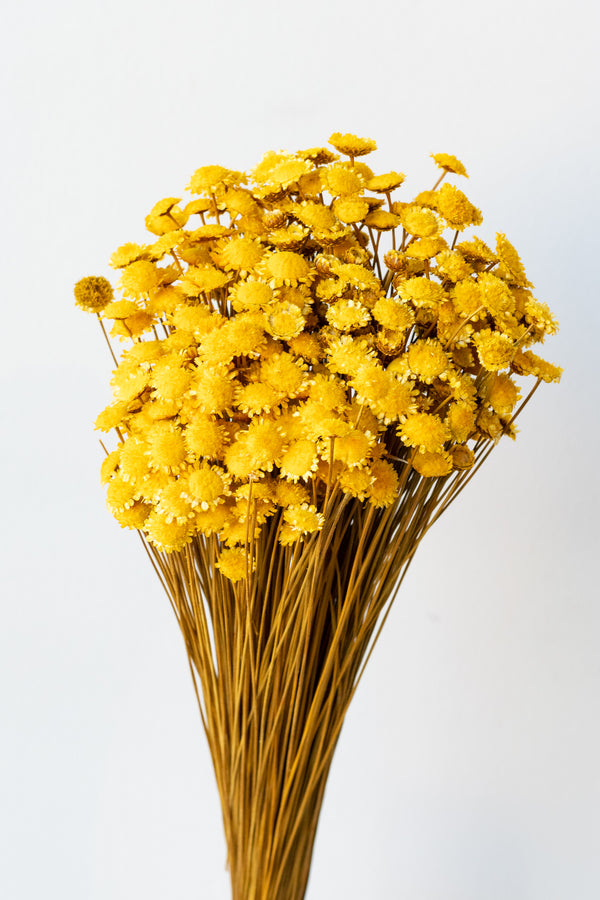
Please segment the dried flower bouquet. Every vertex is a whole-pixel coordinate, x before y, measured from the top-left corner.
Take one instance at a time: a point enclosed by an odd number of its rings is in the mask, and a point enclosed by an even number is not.
[[[396,590],[424,534],[462,490],[503,435],[515,437],[514,419],[541,382],[559,381],[561,371],[530,350],[558,327],[547,306],[535,299],[518,253],[502,233],[492,248],[475,235],[460,241],[462,231],[482,223],[481,213],[446,176],[467,176],[463,163],[447,153],[432,156],[441,173],[435,186],[409,201],[393,200],[405,177],[397,171],[377,175],[360,159],[377,148],[373,140],[335,133],[328,148],[267,154],[249,176],[217,165],[201,167],[190,180],[191,201],[168,198],[157,203],[145,219],[152,242],[120,246],[110,263],[121,271],[119,300],[105,278],[85,277],[75,287],[77,305],[113,323],[110,335],[126,344],[112,377],[114,401],[97,417],[97,428],[116,435],[116,445],[101,463],[109,507],[120,525],[137,530],[174,610],[183,635],[221,799],[234,900],[301,900],[305,893],[317,824],[330,764],[346,712]],[[533,376],[533,387],[521,403],[520,376]]]

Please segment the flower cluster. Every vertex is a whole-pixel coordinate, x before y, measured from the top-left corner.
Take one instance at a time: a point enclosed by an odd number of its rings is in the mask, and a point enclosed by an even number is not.
[[[79,304],[113,322],[111,335],[128,343],[112,379],[114,400],[97,418],[98,429],[116,432],[120,441],[101,466],[109,507],[121,525],[142,530],[155,546],[166,551],[180,550],[195,534],[217,535],[221,549],[219,569],[233,581],[246,577],[250,563],[247,551],[269,517],[279,514],[278,542],[289,545],[322,528],[327,498],[339,491],[379,508],[394,504],[407,469],[425,478],[442,478],[473,466],[474,448],[514,431],[512,417],[521,394],[515,375],[557,382],[561,372],[529,349],[558,327],[548,307],[534,297],[519,256],[504,234],[498,234],[493,248],[463,230],[481,224],[481,214],[460,189],[443,180],[448,174],[467,176],[463,163],[447,153],[432,156],[442,175],[436,187],[407,202],[393,198],[405,179],[401,172],[375,174],[361,159],[376,148],[375,141],[334,133],[329,142],[336,152],[320,147],[292,153],[270,151],[249,175],[216,165],[200,167],[191,178],[189,203],[174,197],[159,201],[145,219],[151,242],[125,244],[111,256],[111,265],[120,271],[120,299],[115,300],[104,279],[82,279],[76,292]]]

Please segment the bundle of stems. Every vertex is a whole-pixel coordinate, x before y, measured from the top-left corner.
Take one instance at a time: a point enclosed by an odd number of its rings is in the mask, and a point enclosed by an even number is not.
[[[412,467],[407,453],[397,503],[381,510],[364,504],[330,485],[325,505],[325,527],[305,541],[282,547],[277,541],[282,515],[272,517],[256,543],[249,538],[246,547],[249,561],[247,578],[233,583],[215,567],[219,552],[218,538],[199,535],[180,552],[166,554],[141,538],[171,603],[183,635],[202,720],[214,766],[224,822],[233,900],[301,900],[305,895],[315,837],[329,769],[346,712],[407,568],[426,532],[471,479],[495,445],[483,441],[475,449],[476,463],[471,469],[456,472],[452,478],[424,479]],[[520,409],[539,385],[539,379]]]
[[[175,612],[184,640],[222,805],[234,900],[301,900],[306,889],[314,840],[329,769],[347,710],[405,572],[426,532],[470,481],[503,435],[515,437],[514,420],[542,381],[559,381],[561,370],[528,349],[558,329],[549,308],[535,299],[518,253],[503,233],[497,233],[495,251],[477,237],[457,243],[460,232],[482,223],[481,213],[457,187],[441,183],[447,175],[468,176],[462,163],[449,153],[432,156],[442,173],[432,189],[407,202],[391,200],[405,178],[399,171],[378,175],[357,159],[377,149],[374,140],[335,132],[328,148],[266,154],[250,176],[219,166],[203,166],[193,174],[189,188],[197,197],[181,208],[175,197],[159,200],[145,220],[152,244],[123,244],[110,259],[121,274],[122,299],[114,301],[109,281],[89,275],[74,286],[77,305],[98,316],[116,366],[112,379],[114,401],[97,417],[96,427],[119,438],[101,467],[109,507],[121,526],[137,530]],[[102,320],[113,320],[111,336],[131,343],[118,362]],[[537,379],[524,402],[513,376]]]

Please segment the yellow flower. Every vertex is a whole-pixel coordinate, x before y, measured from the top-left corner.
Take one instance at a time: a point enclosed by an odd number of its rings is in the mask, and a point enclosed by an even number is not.
[[[445,293],[443,288],[439,283],[420,277],[406,279],[398,284],[398,292],[401,298],[406,301],[410,301],[420,308],[431,309],[435,309],[441,301],[445,299]]]
[[[293,224],[271,231],[268,238],[269,244],[276,249],[285,250],[296,250],[302,247],[306,240],[309,234],[309,230],[298,223]]]
[[[368,310],[361,304],[353,300],[346,300],[342,299],[330,306],[327,312],[326,317],[329,323],[338,330],[343,332],[347,332],[364,327],[370,323],[370,316]]]
[[[208,294],[226,285],[230,280],[230,276],[224,272],[213,266],[208,265],[204,266],[190,266],[187,271],[185,277],[181,279],[180,286],[188,296],[195,296],[201,293]]]
[[[555,334],[558,330],[558,323],[556,319],[552,314],[549,308],[546,304],[536,300],[530,297],[525,303],[525,321],[545,334]]]
[[[362,501],[366,500],[369,494],[375,479],[373,475],[368,467],[360,468],[355,467],[351,469],[347,468],[343,469],[339,476],[339,483],[344,493],[346,493]]]
[[[494,275],[490,273],[483,273],[479,275],[478,284],[482,292],[482,301],[487,309],[494,318],[500,318],[515,311],[515,300],[513,294],[505,283]]]
[[[422,451],[428,451],[434,453],[441,453],[444,445],[451,437],[449,428],[441,420],[437,415],[427,413],[417,412],[409,415],[399,427],[398,432],[403,443],[411,447],[415,447]]]
[[[514,355],[514,348],[512,340],[503,334],[494,332],[490,329],[483,329],[473,336],[473,342],[477,350],[480,361],[484,368],[489,371],[497,371],[508,367]]]
[[[248,237],[238,237],[226,242],[218,252],[216,257],[220,265],[227,269],[235,270],[243,272],[249,272],[256,266],[265,253],[265,249],[258,240]]]
[[[121,448],[119,463],[121,477],[126,481],[138,484],[149,474],[149,465],[148,446],[146,442],[130,436],[123,444]]]
[[[362,177],[353,169],[348,167],[346,164],[341,163],[332,166],[325,170],[325,180],[327,189],[332,196],[339,197],[358,194],[362,191],[364,184]]]
[[[463,443],[475,432],[475,416],[478,408],[472,403],[465,400],[460,400],[449,405],[445,421],[450,430],[453,438],[457,441]]]
[[[204,463],[188,472],[180,489],[182,497],[189,502],[192,507],[200,506],[200,510],[207,510],[215,506],[224,499],[229,492],[229,478],[223,469],[217,466],[210,466]]]
[[[236,311],[249,310],[265,309],[273,298],[273,292],[271,287],[263,282],[250,280],[237,283],[231,288],[229,296],[233,307]]]
[[[343,197],[335,200],[333,204],[333,211],[338,219],[345,224],[349,224],[361,222],[369,212],[369,205],[367,201],[358,197]]]
[[[425,383],[430,384],[435,379],[440,377],[447,369],[451,363],[438,340],[431,339],[418,340],[410,345],[407,355],[410,368],[412,373]]]
[[[109,482],[118,469],[121,449],[121,444],[117,449],[108,454],[103,461],[101,465],[100,476],[101,483],[105,484]]]
[[[221,188],[240,184],[244,183],[246,179],[242,174],[218,165],[200,167],[192,176],[188,188],[192,193],[203,194],[214,194]]]
[[[400,219],[404,228],[408,233],[417,237],[433,237],[438,235],[442,232],[443,225],[436,213],[430,209],[421,206],[417,206],[409,204],[400,211]]]
[[[281,396],[292,398],[298,396],[303,392],[306,382],[305,366],[287,352],[277,352],[267,359],[263,359],[260,369],[260,379],[267,385],[276,391]]]
[[[101,276],[89,276],[79,280],[74,286],[75,304],[87,312],[98,313],[102,311],[113,299],[113,291],[111,286],[107,279]]]
[[[401,185],[404,181],[406,176],[402,173],[398,172],[392,172],[375,176],[367,180],[366,187],[369,191],[377,192],[388,193]]]
[[[150,465],[153,469],[168,473],[175,473],[183,468],[186,458],[186,449],[182,432],[172,424],[167,422],[158,422],[149,428],[147,433],[148,453]]]
[[[185,428],[184,437],[188,452],[197,458],[222,459],[227,441],[227,434],[224,426],[208,415],[196,415]]]
[[[302,534],[313,533],[322,529],[324,522],[324,515],[318,512],[316,506],[305,503],[300,504],[287,507],[284,511],[284,522]]]
[[[441,477],[450,473],[453,467],[453,463],[451,455],[446,452],[432,452],[426,451],[423,453],[418,453],[413,457],[412,462],[413,468],[424,477]]]
[[[453,305],[457,313],[461,316],[469,319],[475,321],[484,315],[484,300],[480,286],[477,282],[470,278],[466,278],[461,280],[456,284],[452,293]]]
[[[382,459],[376,459],[371,462],[370,467],[370,473],[373,479],[368,490],[368,500],[374,506],[379,508],[389,506],[397,498],[399,481],[398,476],[393,466],[389,461]]]
[[[139,530],[144,528],[147,519],[152,509],[150,505],[137,499],[132,506],[122,510],[113,510],[113,516],[122,528],[129,528]]]
[[[503,233],[496,233],[496,254],[498,258],[508,271],[516,285],[525,287],[529,285],[522,262],[516,250]]]
[[[382,210],[374,210],[369,212],[365,219],[365,224],[369,227],[376,229],[374,230],[385,231],[390,230],[396,227],[400,224],[400,218],[396,214]]]
[[[192,372],[183,366],[181,358],[174,354],[168,354],[155,365],[151,378],[151,382],[154,387],[153,396],[163,400],[174,400],[181,399],[191,385]]]
[[[120,285],[123,295],[138,298],[146,295],[158,288],[161,282],[160,270],[151,262],[147,260],[139,260],[126,266],[122,271]]]
[[[256,382],[238,388],[235,399],[236,406],[243,412],[251,416],[258,415],[262,412],[267,413],[277,407],[281,398],[281,394],[274,388],[261,382]]]
[[[266,256],[261,263],[259,269],[261,276],[273,287],[284,285],[296,285],[309,280],[310,270],[310,264],[300,255],[291,251],[274,251]]]
[[[377,145],[374,140],[367,138],[361,138],[353,134],[348,133],[344,134],[338,132],[332,134],[329,139],[329,143],[339,152],[352,158],[365,155],[377,149]]]
[[[374,358],[374,353],[370,348],[368,342],[363,339],[357,339],[347,335],[331,341],[327,354],[328,359],[327,366],[333,373],[355,375],[363,364]]]
[[[443,153],[439,153],[437,154],[431,154],[431,156],[438,167],[448,172],[468,177],[465,167],[455,156]]]
[[[265,313],[266,327],[269,333],[276,339],[288,341],[297,336],[303,331],[306,319],[296,304],[282,303],[272,303]]]
[[[392,298],[380,298],[373,308],[372,312],[373,318],[381,324],[383,328],[392,330],[403,331],[413,326],[415,320],[414,313],[410,306],[405,302]]]
[[[294,482],[300,479],[307,480],[316,471],[318,460],[317,446],[314,441],[306,439],[303,439],[291,442],[281,459],[280,470],[282,475],[286,478]]]
[[[329,376],[322,374],[316,374],[311,381],[309,392],[310,398],[328,409],[338,409],[344,407],[347,399],[345,382],[333,375]]]
[[[135,243],[130,242],[119,247],[111,256],[109,260],[109,265],[113,268],[121,268],[141,259],[147,258],[148,246],[141,246]]]
[[[445,249],[447,249],[447,243],[443,237],[432,237],[430,238],[422,238],[411,242],[407,247],[405,251],[405,256],[410,259],[411,258],[422,260],[430,259],[438,254]]]
[[[246,578],[250,571],[254,570],[254,560],[251,565],[245,550],[241,548],[222,549],[216,567],[225,578],[235,583]]]
[[[465,259],[460,252],[456,251],[445,250],[436,255],[436,260],[439,272],[444,276],[455,282],[468,278],[472,274],[473,270],[471,266]]]
[[[361,366],[356,374],[351,380],[351,385],[355,389],[357,400],[368,406],[383,424],[388,424],[394,421],[401,420],[414,409],[414,402],[412,390],[410,385],[401,383],[390,370],[385,370],[376,361],[369,361]]]
[[[226,366],[213,364],[209,367],[202,367],[194,377],[190,388],[196,398],[198,409],[207,414],[229,414],[233,405],[235,390],[234,373],[230,372]]]
[[[481,225],[482,217],[480,210],[473,206],[463,192],[446,182],[438,191],[437,202],[437,209],[446,221],[450,227],[460,231],[471,225]]]
[[[97,417],[95,423],[95,429],[108,432],[114,428],[120,426],[127,413],[128,402],[118,401],[105,408]],[[144,388],[145,386],[145,378],[144,380]]]
[[[147,518],[144,524],[144,529],[150,541],[159,549],[168,553],[180,550],[191,540],[192,532],[188,523],[178,523],[176,519],[168,518],[154,509]]]
[[[370,433],[364,432],[360,430],[355,430],[346,435],[338,438],[334,441],[334,459],[342,462],[349,468],[366,465],[371,453],[372,448],[375,442],[375,436]]]
[[[317,231],[326,231],[332,228],[336,225],[336,218],[332,211],[327,207],[320,203],[305,201],[293,207],[293,214],[301,223],[307,227]]]
[[[509,416],[520,397],[520,390],[508,374],[497,374],[493,379],[486,393],[485,398],[496,414],[504,416]]]
[[[519,375],[533,375],[547,383],[554,382],[559,382],[562,374],[562,369],[542,359],[531,351],[518,351],[512,360],[511,365],[511,369]]]
[[[125,481],[122,477],[117,474],[108,483],[106,499],[108,508],[111,512],[116,513],[121,512],[133,506],[135,499],[136,490],[133,483]]]

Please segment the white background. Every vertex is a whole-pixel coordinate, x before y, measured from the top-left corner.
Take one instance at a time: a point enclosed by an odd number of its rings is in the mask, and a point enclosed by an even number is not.
[[[375,170],[406,171],[405,198],[434,183],[430,152],[454,152],[469,169],[468,196],[484,211],[484,237],[503,230],[520,251],[536,290],[561,319],[561,335],[548,342],[546,357],[566,368],[562,384],[543,386],[522,418],[517,443],[506,441],[421,548],[348,716],[326,794],[307,898],[446,900],[596,900],[600,894],[600,611],[596,558],[598,546],[598,228],[597,7],[589,3],[480,2],[250,3],[39,0],[5,5],[2,30],[3,132],[1,422],[2,626],[0,636],[0,892],[9,900],[180,900],[229,897],[217,796],[179,633],[135,535],[120,530],[106,511],[97,472],[102,456],[91,423],[109,399],[110,362],[96,322],[73,307],[72,283],[87,274],[109,275],[108,255],[123,242],[144,240],[143,218],[157,199],[180,194],[197,166],[214,163],[249,169],[267,150],[322,145],[334,130],[376,138]]]

